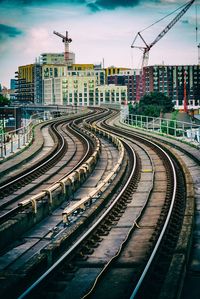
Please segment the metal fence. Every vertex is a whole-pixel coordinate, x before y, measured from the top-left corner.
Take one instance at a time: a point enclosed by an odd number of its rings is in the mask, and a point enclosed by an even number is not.
[[[56,110],[56,114],[51,111],[45,111],[41,113],[34,114],[28,119],[24,119],[24,123],[22,127],[16,130],[5,132],[1,131],[0,136],[0,158],[1,160],[11,155],[30,144],[32,142],[33,136],[33,126],[37,125],[38,123],[53,119],[55,117],[66,115],[79,112],[82,111],[82,108],[77,108],[76,111],[68,110]]]
[[[142,129],[160,134],[165,134],[171,137],[177,138],[177,139],[195,144],[199,146],[200,146],[200,125],[196,124],[195,123],[191,121],[190,123],[186,122],[176,121],[178,120],[168,119],[158,118],[140,115],[126,114],[121,112],[121,122],[125,124],[129,125],[133,127]]]

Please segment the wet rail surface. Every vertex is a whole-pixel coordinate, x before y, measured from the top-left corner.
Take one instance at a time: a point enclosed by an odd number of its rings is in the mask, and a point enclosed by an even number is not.
[[[179,164],[174,158],[170,159],[163,149],[145,138],[125,133],[109,127],[104,122],[104,130],[109,130],[118,135],[122,134],[123,141],[129,163],[125,173],[120,180],[121,192],[117,192],[115,198],[111,196],[105,206],[107,219],[103,215],[104,209],[100,217],[93,219],[94,229],[90,223],[90,230],[68,249],[62,257],[28,289],[20,298],[30,297],[47,298],[87,298],[128,298],[132,295],[132,298],[158,298],[176,246],[184,216],[186,191],[184,187],[184,177]],[[99,135],[98,128],[93,126],[92,131]],[[107,133],[101,133],[104,137]],[[148,269],[145,265],[151,265]],[[97,227],[100,222],[101,226]]]

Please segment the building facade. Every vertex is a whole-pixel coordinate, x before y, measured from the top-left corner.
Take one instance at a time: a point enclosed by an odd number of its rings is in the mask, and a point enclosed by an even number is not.
[[[38,63],[37,62],[34,66],[34,103],[38,104],[42,104],[43,102],[43,92],[42,75],[42,66]]]
[[[31,65],[19,66],[18,68],[18,72],[16,72],[17,83],[16,96],[17,101],[22,102],[34,102],[34,69],[35,65],[33,64],[29,64]]]
[[[64,53],[42,53],[40,57],[40,63],[43,64],[65,64]],[[69,52],[69,64],[75,64],[75,53],[71,52]]]
[[[101,85],[105,84],[105,71],[99,68],[92,64],[73,64],[69,66],[65,64],[44,64],[37,63],[18,67],[16,74],[16,101],[23,103],[30,103],[43,104],[44,100],[44,94],[43,90],[44,80],[52,78],[57,82],[56,78],[64,77],[77,76],[95,76],[97,85]]]
[[[106,79],[108,76],[111,76],[119,74],[121,71],[129,71],[130,69],[131,68],[118,67],[113,66],[105,68]]]
[[[184,96],[184,86],[185,86],[188,109],[193,109],[200,108],[200,65],[182,65],[178,66],[174,65],[167,66],[163,65],[156,66],[148,66],[144,68],[144,93],[154,92],[155,91],[162,92],[173,100],[175,104],[175,108],[182,110],[184,109],[184,102],[183,104]]]
[[[58,76],[54,77],[52,74],[58,73],[52,68],[51,72],[48,70],[49,77],[47,77],[47,71],[44,71],[43,90],[44,104],[48,105],[52,104],[63,105],[94,106],[98,106],[101,104],[111,103],[120,104],[126,101],[127,97],[127,87],[125,86],[105,85],[105,78],[102,86],[101,81],[105,70],[71,71],[66,70],[62,70],[62,66],[57,72],[62,74],[64,72],[64,76]]]
[[[123,86],[127,86],[127,99],[132,102],[136,100],[136,92],[138,84],[139,84],[140,70],[138,69],[130,70],[120,70],[118,74],[114,74],[110,75],[107,76],[107,80],[108,84],[113,84]]]
[[[105,73],[103,69],[94,69],[94,66],[90,68],[85,67],[85,65],[82,65],[82,69],[80,70],[76,70],[77,65],[76,64],[71,66],[71,69],[69,68],[65,65],[43,65],[42,68],[42,77],[43,81],[45,79],[62,77],[66,77],[75,76],[80,77],[95,76],[97,81],[96,85],[101,85],[105,84]],[[78,68],[80,69],[81,64]]]
[[[42,103],[42,66],[38,63],[34,63],[36,64],[32,64],[18,67],[18,71],[16,73],[16,99],[18,102],[27,103]]]

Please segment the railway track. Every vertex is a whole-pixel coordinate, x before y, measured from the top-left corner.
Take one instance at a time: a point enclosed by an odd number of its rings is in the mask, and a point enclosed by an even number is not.
[[[6,271],[10,271],[9,270],[8,265],[10,265],[9,267],[12,267],[9,269],[15,269],[13,268],[18,266],[16,265],[20,263],[18,262],[9,262],[9,257],[7,260],[6,258],[6,254],[4,254],[0,260],[2,262],[1,264],[0,262],[1,266],[7,264],[7,266],[6,266],[8,270]],[[51,234],[51,238],[54,234],[48,232],[47,234],[43,236],[44,238],[41,243],[44,242],[45,244],[45,239],[49,238]],[[102,178],[104,181],[104,177],[106,177],[106,174],[104,170],[102,170],[102,173],[100,179]],[[61,222],[60,229],[58,226],[55,228],[59,229],[59,233],[63,228],[63,224]],[[37,247],[41,249],[40,246],[38,242],[35,242],[35,244],[33,246]],[[23,246],[24,241],[20,242],[19,241],[18,247]],[[111,162],[109,162],[109,168],[111,168]],[[11,255],[9,252],[8,257],[12,256]],[[89,134],[90,136],[94,136],[90,133]],[[91,155],[91,153],[88,153],[88,155]],[[31,239],[31,236],[27,238]],[[33,250],[33,248],[30,248],[30,250]],[[56,183],[56,181],[54,185],[58,184]],[[25,254],[27,253],[23,254],[21,255],[27,255]],[[110,151],[110,155],[112,155],[111,153]],[[102,160],[103,164],[106,164],[103,162]],[[62,184],[64,185],[64,181]],[[92,162],[93,164],[92,160],[90,163]],[[54,218],[55,220],[55,215]],[[90,165],[89,163],[88,165]],[[26,243],[25,245],[27,245]],[[87,164],[87,161],[86,162]],[[58,234],[58,231],[57,232]],[[23,260],[23,257],[22,258]]]
[[[31,182],[46,172],[57,163],[63,157],[67,150],[67,144],[65,136],[66,134],[63,129],[63,125],[64,120],[60,120],[50,125],[50,134],[53,139],[55,144],[50,152],[46,155],[40,159],[36,159],[31,163],[29,167],[24,168],[18,173],[8,177],[4,182],[0,184],[0,199],[2,199],[13,193],[17,190],[23,187]],[[69,124],[67,129],[73,131],[77,135],[76,131],[70,128]],[[72,140],[73,144],[75,142]]]
[[[176,299],[179,295],[179,288],[182,283],[184,268],[187,261],[190,238],[187,221],[192,218],[192,211],[188,199],[192,198],[190,176],[176,153],[171,153],[171,148],[149,138],[125,129],[114,128],[108,124],[110,118],[114,117],[117,113],[108,111],[98,115],[91,116],[80,123],[78,131],[93,139],[88,130],[97,135],[102,144],[102,151],[107,154],[108,163],[105,171],[99,165],[103,165],[105,158],[98,157],[97,169],[92,163],[93,173],[80,190],[71,192],[70,202],[62,210],[62,221],[55,226],[56,230],[43,236],[43,242],[55,237],[55,242],[39,251],[38,259],[32,270],[37,269],[39,276],[35,272],[31,272],[26,277],[25,269],[18,271],[20,265],[20,259],[7,267],[7,272],[17,270],[22,279],[13,279],[13,285],[16,289],[8,292],[0,291],[3,296],[10,294],[12,298],[74,298],[143,298]],[[114,142],[120,154],[118,159],[114,149],[110,146]],[[48,197],[55,197],[53,189]],[[54,218],[61,213],[55,211]],[[66,181],[61,184],[67,189]],[[21,256],[22,261],[28,253]],[[94,183],[98,176],[99,183]],[[48,271],[44,271],[48,263]],[[86,161],[84,167],[88,169]],[[86,126],[87,132],[82,126]],[[99,166],[101,170],[101,174],[99,174]],[[91,189],[91,185],[96,187]],[[37,241],[34,246],[38,246]]]
[[[6,220],[16,212],[19,212],[20,208],[19,206],[17,209],[14,206],[19,203],[22,198],[27,199],[25,198],[30,197],[29,193],[34,194],[33,192],[37,193],[38,187],[45,183],[48,184],[55,181],[55,177],[62,177],[60,173],[64,167],[68,166],[68,174],[77,166],[72,164],[71,168],[69,164],[76,153],[77,148],[76,143],[77,141],[80,147],[79,152],[76,158],[77,163],[84,155],[84,151],[88,156],[89,146],[87,140],[83,140],[86,144],[84,149],[84,143],[78,142],[76,137],[73,138],[68,136],[60,135],[62,142],[57,151],[57,145],[53,152],[53,156],[47,159],[43,162],[38,166],[29,172],[18,177],[18,178],[11,181],[3,185],[2,188],[4,191],[6,196],[3,198],[1,198],[0,205],[1,210],[0,223],[2,223]],[[56,175],[51,171],[52,167],[56,165],[60,160],[60,167],[56,166]],[[67,126],[69,130],[74,131],[70,127],[70,123]],[[82,150],[80,148],[83,143]],[[67,158],[63,156],[67,154]],[[63,125],[61,125],[58,126],[63,127]],[[62,135],[64,132],[62,129]],[[70,153],[69,150],[69,145],[70,147]]]
[[[100,196],[98,200],[107,201],[98,218],[93,219],[90,229],[78,239],[52,267],[30,286],[19,298],[29,297],[34,298],[49,298],[53,296],[63,298],[68,294],[68,298],[80,298],[84,297],[99,298],[137,298],[149,298],[149,290],[153,291],[151,298],[157,298],[170,264],[178,239],[184,215],[185,201],[184,177],[177,162],[170,158],[168,154],[156,144],[144,138],[134,137],[123,133],[123,142],[129,161],[128,167],[124,176],[124,185],[118,193],[113,197],[114,192],[110,192],[109,202],[106,196]],[[90,128],[98,134],[106,136],[109,128],[104,131],[96,126],[89,124]],[[156,276],[156,293],[155,286],[152,282],[152,273],[156,273],[159,266],[159,280]],[[115,130],[115,134],[120,136],[121,132]]]
[[[200,297],[200,291],[199,287],[200,279],[200,273],[199,269],[200,262],[200,258],[198,249],[200,245],[199,232],[200,215],[199,217],[200,183],[199,179],[200,177],[200,151],[188,145],[175,140],[172,141],[163,136],[161,137],[154,135],[149,136],[149,132],[144,131],[139,133],[148,138],[153,138],[156,142],[160,142],[160,138],[165,145],[181,160],[181,164],[185,171],[187,177],[186,187],[187,185],[187,203],[183,226],[182,229],[183,235],[178,244],[179,252],[173,259],[174,266],[170,267],[168,278],[172,286],[174,285],[179,292],[179,298],[184,299],[190,298],[197,299]],[[163,288],[162,294],[165,293],[165,298],[167,298],[167,289],[169,289],[169,281]],[[179,272],[183,273],[182,281],[177,281],[176,277]],[[123,126],[123,130],[131,130],[128,126]],[[130,128],[137,135],[139,130]],[[176,298],[175,294],[172,298]],[[119,126],[118,122],[115,123]]]
[[[36,193],[44,193],[44,198],[47,191],[41,191],[54,184],[60,180],[64,179],[65,177],[70,175],[76,169],[88,159],[94,150],[94,146],[93,142],[89,136],[85,137],[85,134],[77,131],[77,127],[76,122],[82,121],[82,117],[80,119],[70,123],[67,126],[68,132],[67,134],[62,131],[62,134],[66,134],[62,136],[63,142],[63,147],[67,147],[65,143],[66,143],[67,138],[69,143],[68,148],[71,152],[67,151],[67,155],[62,157],[59,163],[60,165],[57,164],[54,168],[50,170],[32,183],[28,185],[23,187],[19,190],[13,195],[7,197],[0,202],[1,208],[1,214],[0,219],[1,225],[0,232],[1,246],[1,250],[5,248],[12,240],[12,242],[16,239],[26,230],[39,221],[44,217],[48,215],[49,212],[47,207],[45,212],[35,218],[27,223],[27,225],[20,224],[21,222],[26,221],[27,216],[23,214],[28,212],[27,217],[32,211],[31,204],[32,198],[37,197]],[[6,224],[9,220],[9,226],[7,223],[7,229],[12,232],[11,228],[17,225],[21,227],[17,233],[15,232],[11,239],[6,238],[6,232],[4,223]],[[60,204],[61,204],[64,198],[61,197],[58,202],[54,204],[54,209]],[[62,130],[66,125],[60,124],[59,125]],[[47,197],[47,203],[49,200],[47,195]],[[20,221],[19,216],[21,219]]]

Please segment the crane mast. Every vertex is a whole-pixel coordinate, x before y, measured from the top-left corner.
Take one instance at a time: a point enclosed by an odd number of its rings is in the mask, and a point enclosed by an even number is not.
[[[64,59],[66,64],[69,64],[70,59],[69,56],[69,43],[73,42],[72,41],[72,39],[70,38],[68,38],[68,31],[66,31],[66,36],[63,35],[58,32],[54,31],[53,32],[54,34],[62,38],[63,43],[64,41],[65,48],[64,55]]]

